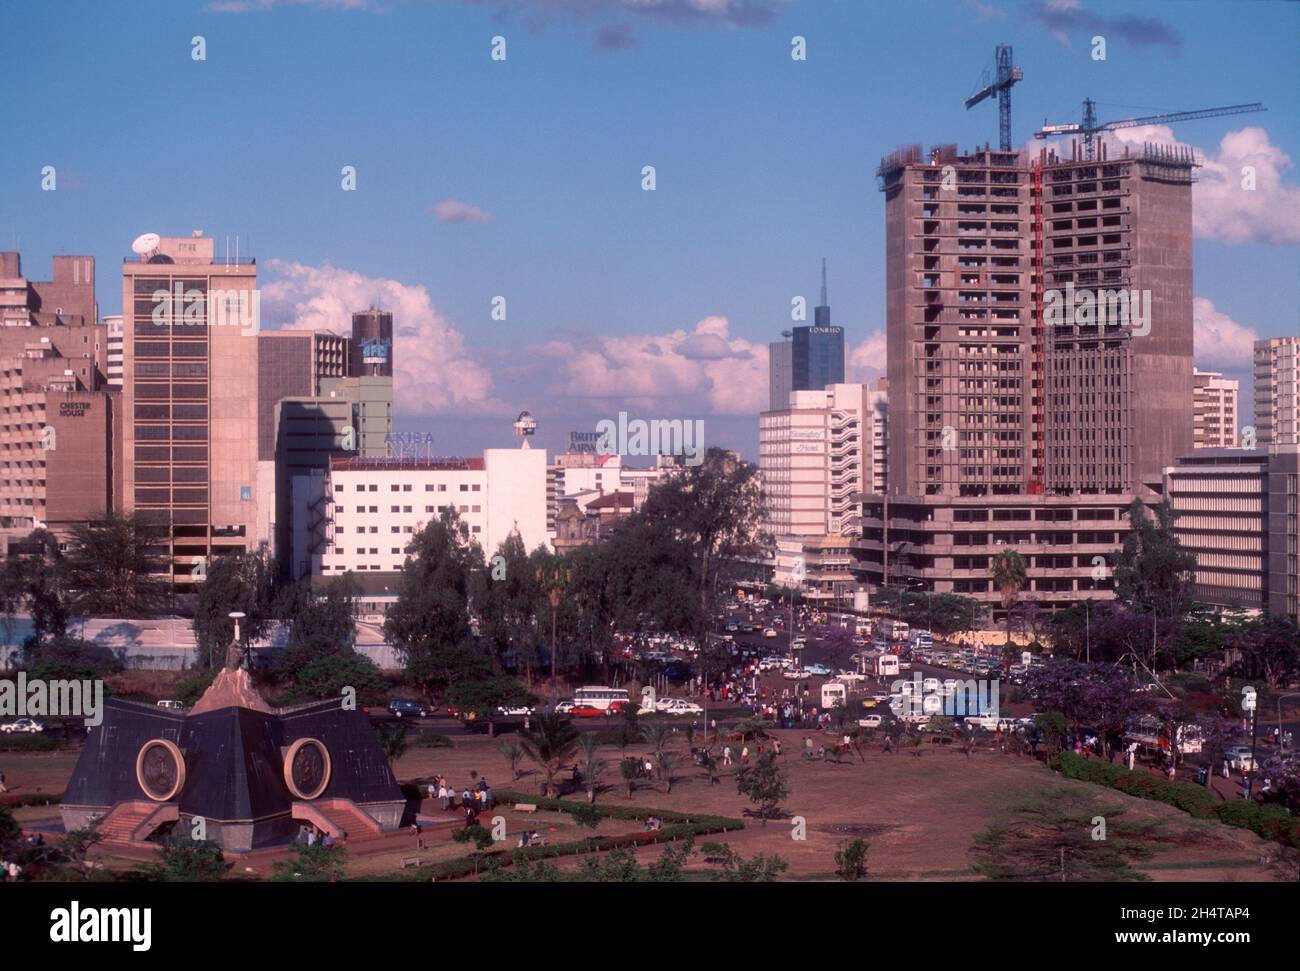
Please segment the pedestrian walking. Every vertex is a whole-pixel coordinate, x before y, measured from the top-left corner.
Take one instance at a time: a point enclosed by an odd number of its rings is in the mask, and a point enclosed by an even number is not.
[[[6,778],[3,770],[0,770],[0,793],[4,793],[9,791],[6,784]]]

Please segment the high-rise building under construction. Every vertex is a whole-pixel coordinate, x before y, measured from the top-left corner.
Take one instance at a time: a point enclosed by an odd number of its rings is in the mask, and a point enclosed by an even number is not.
[[[1120,494],[1160,480],[1162,468],[1192,447],[1191,154],[1182,148],[1150,147],[1090,160],[984,149],[964,155],[945,145],[924,154],[917,145],[886,156],[877,172],[885,197],[891,492],[906,495]]]
[[[1014,548],[1026,564],[1025,598],[1049,609],[1112,594],[1107,558],[1128,535],[1127,509],[1134,499],[1155,502],[1164,469],[1192,449],[1193,373],[1191,186],[1194,161],[1187,149],[1149,146],[1119,154],[1103,145],[1098,157],[990,150],[959,154],[953,146],[905,148],[883,159],[877,173],[885,198],[890,470],[887,496],[864,496],[855,575],[869,585],[974,596],[999,616],[1002,607],[989,570],[999,552]]]

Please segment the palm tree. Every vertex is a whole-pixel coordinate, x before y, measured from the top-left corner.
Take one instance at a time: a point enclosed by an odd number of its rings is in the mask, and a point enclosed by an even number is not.
[[[553,703],[556,696],[557,617],[558,608],[568,583],[569,573],[563,557],[557,554],[547,557],[537,569],[537,577],[540,588],[547,593],[551,608],[551,699]]]
[[[600,744],[595,733],[588,733],[581,736],[578,746],[583,756],[583,771],[586,783],[588,803],[594,805],[598,780],[606,768],[606,762],[598,757]]]
[[[679,765],[680,761],[680,755],[672,752],[664,752],[658,759],[658,766],[661,779],[666,783],[666,792],[670,794],[674,779],[673,772]]]
[[[499,750],[507,760],[510,767],[512,784],[518,779],[519,775],[518,767],[524,756],[524,750],[518,741],[512,739],[500,743]]]
[[[565,762],[572,758],[578,744],[579,733],[568,720],[552,710],[547,710],[538,715],[534,722],[536,729],[521,733],[519,743],[527,757],[539,765],[546,773],[546,796],[554,799],[556,795],[554,779]]]
[[[663,779],[663,762],[668,746],[672,739],[673,733],[671,726],[664,722],[659,721],[648,725],[643,728],[643,736],[654,752],[657,769],[660,779]]]
[[[995,586],[1001,593],[1002,604],[1006,617],[1006,644],[1011,645],[1011,612],[1015,605],[1020,591],[1025,587],[1027,580],[1025,563],[1020,554],[1012,549],[1004,549],[993,558],[991,569],[991,576]]]

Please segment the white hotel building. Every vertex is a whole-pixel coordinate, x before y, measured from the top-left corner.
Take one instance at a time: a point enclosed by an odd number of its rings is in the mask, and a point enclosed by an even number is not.
[[[546,497],[547,455],[544,449],[486,449],[482,458],[454,458],[436,459],[337,457],[332,460],[325,491],[330,542],[325,551],[314,557],[313,571],[327,577],[354,572],[400,572],[406,556],[405,550],[415,534],[446,507],[454,507],[489,560],[512,530],[518,529],[527,551],[548,543]]]

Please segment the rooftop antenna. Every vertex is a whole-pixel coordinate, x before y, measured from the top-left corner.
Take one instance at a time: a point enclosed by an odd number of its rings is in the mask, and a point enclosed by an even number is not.
[[[826,258],[822,257],[822,273],[821,296],[821,306],[828,306],[827,293],[826,268]]]

